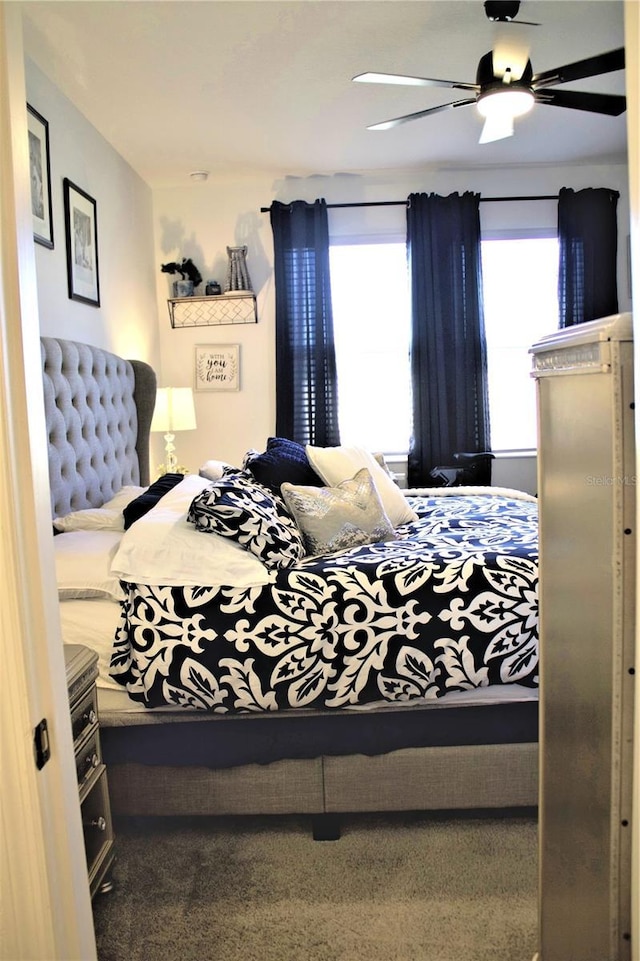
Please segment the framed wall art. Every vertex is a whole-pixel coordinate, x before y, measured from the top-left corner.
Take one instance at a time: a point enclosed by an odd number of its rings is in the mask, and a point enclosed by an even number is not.
[[[208,391],[217,390],[236,391],[240,389],[239,362],[240,346],[236,344],[230,345],[219,345],[196,345],[195,350],[195,389],[199,391]]]
[[[27,111],[32,214],[34,241],[50,249],[54,248],[51,188],[49,135],[49,122],[35,110],[31,105],[27,104]]]
[[[95,306],[100,306],[96,201],[80,188],[66,178],[63,180],[68,283],[68,294],[71,299]]]

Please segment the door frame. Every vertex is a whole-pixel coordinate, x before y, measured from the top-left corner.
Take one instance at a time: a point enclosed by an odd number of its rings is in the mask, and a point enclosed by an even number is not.
[[[1,948],[3,958],[94,961],[96,952],[69,711],[55,578],[42,381],[34,246],[32,233],[21,3],[0,2],[0,208],[0,601],[3,696],[0,700],[0,746],[2,753],[3,793],[0,823],[3,905]],[[41,770],[36,768],[33,743],[35,727],[43,717],[47,719],[51,757]]]

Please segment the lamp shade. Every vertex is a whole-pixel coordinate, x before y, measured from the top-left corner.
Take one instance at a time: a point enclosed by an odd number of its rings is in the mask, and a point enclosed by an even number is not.
[[[155,407],[151,425],[151,431],[173,432],[196,429],[196,420],[192,388],[185,388],[165,387],[157,390]]]

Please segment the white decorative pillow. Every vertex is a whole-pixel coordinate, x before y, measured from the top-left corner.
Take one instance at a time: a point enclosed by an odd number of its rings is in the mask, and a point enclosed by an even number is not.
[[[57,531],[106,530],[124,531],[123,509],[144,492],[147,488],[129,485],[122,488],[114,497],[99,508],[89,508],[73,512],[53,519],[53,526]]]
[[[312,555],[326,554],[364,544],[394,539],[396,534],[383,508],[371,475],[367,469],[362,469],[351,479],[344,481],[335,487],[299,486],[284,482],[281,487],[282,496],[303,535],[307,552]]]
[[[410,506],[402,492],[372,454],[364,448],[356,446],[318,447],[307,445],[306,450],[311,465],[327,485],[334,487],[353,476],[360,469],[365,468],[369,470],[386,514],[394,527],[417,520],[417,515]]]
[[[114,600],[121,600],[125,597],[117,577],[110,573],[111,565],[123,535],[120,531],[94,530],[96,531],[71,531],[59,534],[53,537],[58,594],[60,599],[72,598],[105,597]]]
[[[216,460],[207,460],[199,469],[199,476],[211,481],[215,481],[220,479],[226,469],[232,467],[227,462]]]

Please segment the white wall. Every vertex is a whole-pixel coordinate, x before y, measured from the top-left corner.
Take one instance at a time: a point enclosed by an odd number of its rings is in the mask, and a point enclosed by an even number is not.
[[[54,250],[35,244],[41,334],[75,339],[110,350],[127,357],[146,360],[157,367],[159,359],[157,304],[153,260],[152,195],[148,186],[72,104],[28,58],[25,63],[27,100],[49,123]],[[68,298],[65,234],[63,208],[63,180],[65,176],[96,200],[101,307],[86,305]]]
[[[275,394],[273,248],[269,215],[258,212],[276,199],[286,202],[324,197],[328,203],[403,200],[413,191],[444,193],[472,190],[485,197],[557,194],[560,187],[608,187],[619,191],[619,310],[630,310],[627,247],[629,224],[627,168],[624,164],[607,166],[549,167],[449,171],[433,170],[285,178],[275,182],[266,174],[249,179],[210,181],[153,191],[156,259],[156,279],[161,351],[161,383],[168,386],[193,386],[194,345],[236,343],[241,345],[241,389],[238,393],[202,392],[195,394],[198,431],[177,435],[178,460],[193,470],[210,457],[238,464],[247,449],[262,446],[275,429]],[[249,273],[258,296],[258,325],[216,326],[171,330],[166,303],[172,278],[160,272],[160,264],[190,256],[204,275],[223,282],[227,263],[226,245],[247,244]],[[331,238],[381,235],[404,237],[407,229],[404,206],[330,210],[329,222]],[[557,203],[549,202],[486,203],[481,206],[483,231],[520,225],[556,228]],[[518,474],[512,478],[508,462],[500,466],[500,484],[529,488],[526,477],[535,485],[535,465],[514,464]]]

